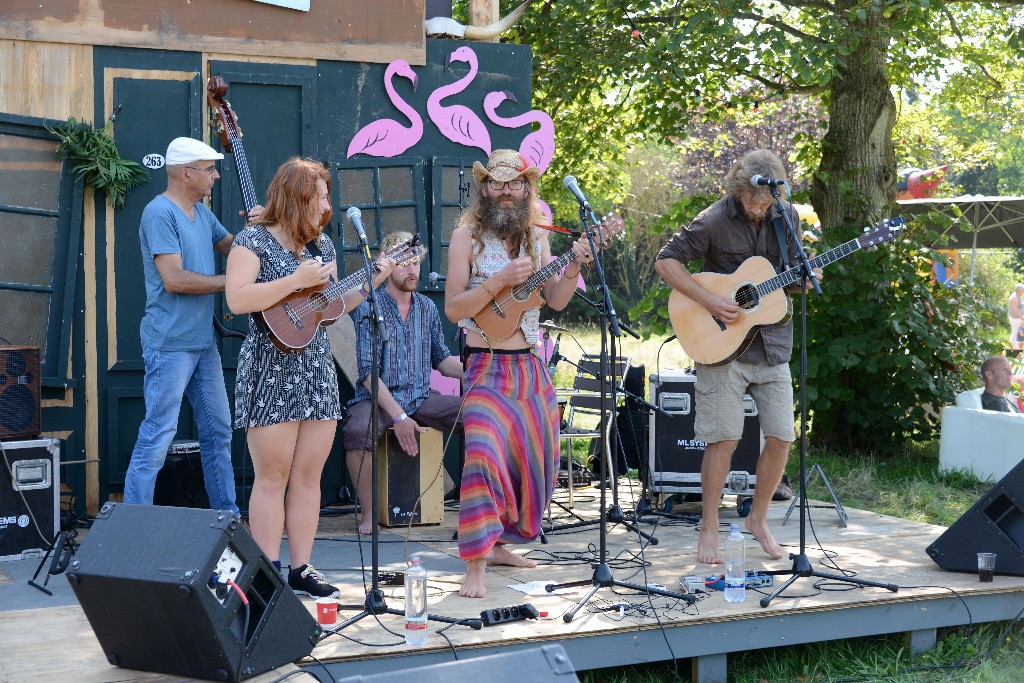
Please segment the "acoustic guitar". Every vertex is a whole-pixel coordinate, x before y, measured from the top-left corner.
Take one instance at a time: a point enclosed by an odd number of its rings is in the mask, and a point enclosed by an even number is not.
[[[255,314],[264,324],[271,340],[278,349],[286,353],[296,352],[306,347],[312,340],[319,326],[333,323],[346,311],[341,297],[347,292],[367,283],[365,270],[361,269],[338,282],[330,282],[295,291],[264,311]],[[418,234],[386,253],[387,258],[395,260],[399,266],[420,257],[425,253]],[[374,262],[370,268],[376,276],[380,271]]]
[[[727,326],[701,305],[677,290],[671,292],[668,302],[668,311],[673,331],[687,355],[698,364],[721,365],[735,359],[745,351],[762,326],[780,323],[791,313],[791,300],[783,290],[802,281],[803,275],[802,266],[796,266],[778,274],[768,260],[757,255],[745,260],[733,274],[703,272],[692,275],[699,285],[711,292],[730,299],[739,306],[739,318]],[[826,252],[810,261],[811,269],[827,266],[863,248],[879,245],[896,237],[905,225],[904,218],[894,217],[866,229],[863,235]]]
[[[540,269],[521,284],[503,289],[487,304],[471,318],[482,331],[484,336],[494,341],[501,341],[512,337],[520,327],[522,319],[527,310],[541,307],[546,302],[537,290],[550,278],[562,270],[576,259],[576,254],[571,250]],[[624,230],[624,223],[620,216],[609,216],[603,220],[596,236],[602,247]]]

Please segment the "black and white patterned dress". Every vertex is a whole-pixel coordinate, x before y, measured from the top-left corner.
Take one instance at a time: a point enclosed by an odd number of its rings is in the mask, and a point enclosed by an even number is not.
[[[283,353],[274,346],[261,324],[250,317],[250,331],[243,343],[239,354],[236,378],[234,427],[238,429],[266,426],[284,422],[306,420],[337,420],[342,417],[336,371],[326,330],[320,327],[309,345],[296,353]],[[293,273],[300,263],[292,253],[283,248],[265,226],[251,226],[238,233],[232,247],[244,246],[259,257],[261,267],[256,282],[272,281]],[[331,240],[325,237],[320,240],[323,262],[336,260],[336,251]],[[304,246],[302,256],[307,259],[313,257]]]

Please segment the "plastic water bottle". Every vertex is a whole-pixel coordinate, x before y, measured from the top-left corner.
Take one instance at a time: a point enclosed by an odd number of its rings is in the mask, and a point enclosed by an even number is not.
[[[726,540],[725,549],[725,598],[727,602],[741,602],[745,600],[746,581],[745,570],[745,540],[737,524],[731,524],[731,531]]]
[[[405,640],[408,645],[424,645],[428,637],[427,622],[427,572],[422,566],[418,557],[412,557],[411,565],[405,573],[404,581],[405,595]]]

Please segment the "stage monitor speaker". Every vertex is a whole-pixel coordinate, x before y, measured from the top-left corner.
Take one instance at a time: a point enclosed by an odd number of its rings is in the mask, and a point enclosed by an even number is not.
[[[191,440],[174,440],[168,448],[167,456],[155,482],[153,502],[157,505],[209,509],[210,505],[203,472],[199,442]]]
[[[237,682],[309,655],[322,632],[312,615],[287,585],[234,514],[227,511],[106,503],[102,507],[66,574],[110,664],[120,667],[209,680]],[[248,599],[248,618],[239,593],[222,585],[210,587],[213,575],[230,578]]]
[[[942,568],[954,571],[977,572],[977,552],[997,552],[996,574],[1024,576],[1024,460],[1022,460],[976,503],[931,544],[926,549],[927,554]]]
[[[561,645],[552,644],[514,651],[464,658],[454,661],[393,671],[342,678],[336,683],[419,683],[426,680],[483,681],[490,683],[518,683],[525,680],[531,683],[570,683],[579,681],[571,661]]]
[[[41,351],[39,347],[0,346],[0,440],[15,439],[30,439],[41,435],[41,403],[40,386]]]

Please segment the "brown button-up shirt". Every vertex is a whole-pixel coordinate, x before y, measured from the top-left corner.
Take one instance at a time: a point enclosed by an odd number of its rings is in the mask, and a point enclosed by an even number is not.
[[[779,273],[783,268],[782,252],[779,246],[772,220],[778,213],[777,207],[771,206],[757,229],[745,220],[739,200],[732,196],[726,196],[705,209],[687,226],[674,235],[659,253],[657,259],[674,259],[686,264],[696,259],[704,258],[702,271],[727,274],[734,273],[746,259],[755,255],[766,257]],[[749,346],[736,360],[757,364],[766,360],[770,366],[789,361],[792,353],[793,335],[791,318],[782,325],[762,327]],[[798,253],[787,233],[786,238],[790,267],[799,265]],[[791,204],[786,204],[790,219],[800,234],[799,214]]]

